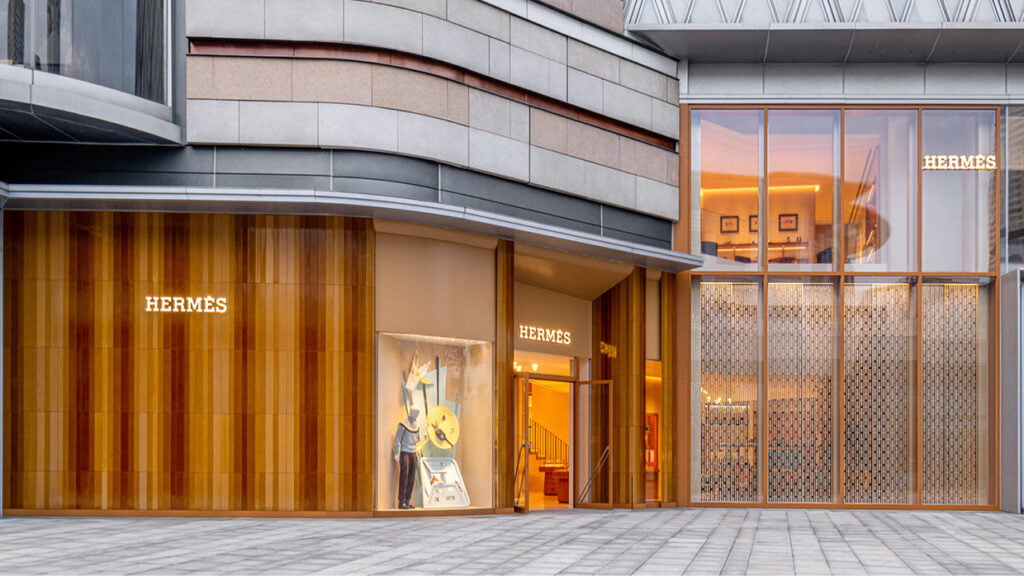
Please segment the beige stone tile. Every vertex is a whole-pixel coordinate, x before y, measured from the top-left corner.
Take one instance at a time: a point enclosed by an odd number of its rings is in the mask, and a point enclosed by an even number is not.
[[[366,105],[371,104],[371,65],[366,63],[352,62],[338,62],[314,60],[298,60],[293,63],[293,96],[295,101],[346,103]]]
[[[372,105],[423,114],[440,118],[446,118],[448,110],[448,89],[446,80],[421,73],[384,66],[377,66],[372,69]]]
[[[215,99],[235,100],[290,101],[292,97],[292,61],[287,59],[222,57],[213,59],[213,95]]]
[[[453,82],[447,82],[447,119],[465,125],[469,125],[469,89],[464,85]]]
[[[619,169],[656,181],[668,184],[666,176],[668,171],[668,157],[675,155],[661,149],[627,137],[620,137],[620,156]]]
[[[187,98],[208,99],[213,98],[213,58],[197,56],[187,56]]]
[[[624,28],[624,11],[623,0],[572,0],[572,12],[579,17],[611,30],[622,33]]]
[[[665,151],[664,154],[667,154],[666,167],[666,174],[664,182],[671,185],[678,186],[679,184],[679,154]]]
[[[665,101],[674,104],[679,104],[679,97],[680,83],[678,79],[668,77],[666,90]]]
[[[568,119],[532,107],[530,114],[530,144],[536,146],[563,153],[568,153]]]
[[[611,132],[576,121],[568,121],[568,154],[583,159],[610,167],[617,167],[619,163],[619,136]]]

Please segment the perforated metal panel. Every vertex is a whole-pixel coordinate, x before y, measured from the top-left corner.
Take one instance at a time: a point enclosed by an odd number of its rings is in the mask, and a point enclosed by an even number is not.
[[[803,283],[769,283],[768,292],[767,439],[768,502],[831,502],[833,498],[833,466],[834,394],[836,346],[835,309],[835,288],[833,284]]]
[[[916,356],[913,335],[911,288],[908,284],[847,284],[844,289],[845,358],[844,371],[844,417],[845,503],[911,504],[915,442],[913,432],[914,379],[912,358]]]
[[[987,438],[984,428],[987,424],[984,394],[987,388],[979,365],[986,360],[979,352],[979,286],[965,284],[936,284],[922,286],[923,404],[923,436],[922,504],[987,504],[982,496],[986,488],[981,480],[981,462]]]
[[[700,500],[710,502],[750,502],[758,500],[758,385],[760,356],[759,285],[753,284],[704,282],[699,289],[700,329],[700,378],[701,394],[700,415],[701,487]]]

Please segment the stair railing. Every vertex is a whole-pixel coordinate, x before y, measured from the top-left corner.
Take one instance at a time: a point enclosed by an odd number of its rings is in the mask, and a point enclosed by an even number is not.
[[[569,447],[567,442],[542,425],[531,419],[529,425],[530,429],[531,447],[536,454],[538,458],[544,458],[546,465],[568,466],[569,460]]]

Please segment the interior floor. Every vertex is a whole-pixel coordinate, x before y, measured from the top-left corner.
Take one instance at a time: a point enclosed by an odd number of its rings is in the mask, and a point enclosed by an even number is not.
[[[544,488],[545,484],[545,473],[541,470],[542,460],[531,455],[529,462],[530,468],[529,489],[530,487],[529,502],[530,511],[560,509],[565,509],[569,508],[568,502],[560,503],[559,498],[557,494],[545,494]]]

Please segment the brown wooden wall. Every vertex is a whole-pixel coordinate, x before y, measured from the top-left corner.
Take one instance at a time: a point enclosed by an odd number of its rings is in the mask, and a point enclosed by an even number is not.
[[[631,508],[645,506],[645,482],[643,453],[646,331],[645,326],[646,270],[636,267],[629,276],[594,301],[594,379],[612,379],[612,451],[613,473],[612,498],[614,507]],[[614,358],[600,351],[600,342],[610,344],[617,350]]]
[[[363,511],[371,509],[373,486],[373,235],[370,221],[334,217],[6,211],[4,215],[4,508],[12,509],[222,510],[245,511]],[[227,299],[227,313],[146,312],[146,296],[219,296]]]

